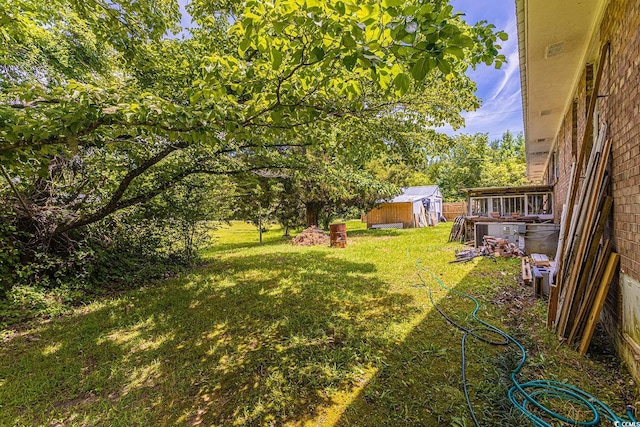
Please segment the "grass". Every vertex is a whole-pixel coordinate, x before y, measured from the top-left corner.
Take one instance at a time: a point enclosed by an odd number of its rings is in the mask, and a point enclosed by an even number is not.
[[[256,228],[240,222],[216,233],[216,242],[204,252],[204,266],[166,282],[99,300],[77,309],[71,315],[2,330],[0,354],[0,425],[32,426],[237,425],[373,425],[471,425],[460,384],[460,337],[434,309],[416,273],[416,261],[438,274],[446,284],[477,295],[483,305],[480,315],[518,337],[532,355],[522,377],[564,379],[591,392],[622,413],[623,403],[637,401],[637,391],[614,356],[600,351],[586,359],[559,344],[543,327],[544,303],[533,301],[527,289],[517,285],[520,261],[478,259],[466,264],[448,264],[459,245],[446,242],[451,225],[414,230],[365,230],[362,223],[348,222],[348,247],[292,247],[277,228],[264,234],[264,246],[259,246]],[[482,425],[528,425],[507,401],[508,375],[518,355],[513,350],[472,343],[468,352],[471,394]],[[460,322],[469,324],[470,305],[455,295],[434,287],[436,302]]]

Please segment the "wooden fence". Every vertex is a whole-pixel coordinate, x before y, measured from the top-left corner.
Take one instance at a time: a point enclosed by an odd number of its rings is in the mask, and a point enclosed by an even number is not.
[[[467,215],[468,209],[467,202],[444,202],[443,205],[443,215],[447,221],[452,221],[458,216],[462,216]]]

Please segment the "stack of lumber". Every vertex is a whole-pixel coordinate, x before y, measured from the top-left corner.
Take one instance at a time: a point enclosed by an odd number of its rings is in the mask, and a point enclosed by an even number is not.
[[[451,232],[449,238],[448,242],[460,242],[464,241],[465,235],[465,216],[457,216],[454,221]]]
[[[569,209],[570,201],[565,210],[571,215],[565,215],[561,240],[559,251],[557,287],[551,289],[548,317],[548,324],[555,324],[558,337],[571,343],[581,341],[581,348],[585,345],[585,352],[591,338],[585,324],[593,308],[602,304],[594,299],[602,287],[608,289],[614,270],[605,275],[608,263],[616,258],[612,255],[609,240],[602,242],[603,233],[612,205],[612,197],[607,195],[607,188],[609,181],[607,166],[612,141],[606,138],[606,125],[602,126],[598,140],[593,148],[579,192],[579,197],[573,209]],[[574,184],[570,192],[579,191]]]
[[[570,344],[579,343],[579,350],[582,355],[586,352],[606,297],[608,289],[616,270],[619,256],[613,252],[609,240],[602,239],[612,205],[613,198],[607,194],[610,179],[608,165],[612,142],[607,137],[607,125],[602,124],[596,142],[591,147],[590,125],[583,136],[581,154],[572,168],[572,174],[563,215],[557,255],[558,273],[555,286],[551,287],[550,291],[547,326],[555,327],[558,337]],[[589,109],[587,123],[592,123],[596,97],[594,92]],[[593,87],[597,91],[603,67],[600,67]],[[603,50],[601,58],[603,64],[608,52],[608,44]],[[588,162],[583,164],[588,155]],[[584,176],[580,176],[584,168]]]

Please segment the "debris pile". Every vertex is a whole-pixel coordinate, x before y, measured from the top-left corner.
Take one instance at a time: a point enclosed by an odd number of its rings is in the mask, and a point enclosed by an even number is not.
[[[298,246],[305,246],[324,245],[328,245],[330,240],[328,235],[320,228],[316,226],[312,226],[302,231],[302,232],[292,239],[291,244]]]
[[[514,244],[509,242],[508,240],[491,236],[484,236],[483,241],[483,245],[475,249],[456,251],[456,259],[450,262],[452,263],[469,261],[476,257],[483,256],[487,256],[504,257],[508,258],[513,257],[520,257],[525,255],[524,251]]]
[[[505,239],[493,237],[488,235],[483,237],[483,249],[487,255],[493,254],[494,256],[509,257],[520,257],[525,255],[524,251],[517,246],[516,244],[512,243]]]

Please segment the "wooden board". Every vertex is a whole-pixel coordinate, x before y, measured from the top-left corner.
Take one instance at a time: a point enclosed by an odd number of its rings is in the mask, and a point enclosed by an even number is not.
[[[546,267],[550,266],[550,261],[547,255],[545,254],[537,254],[535,253],[530,255],[531,261],[531,263],[535,266],[539,266]]]
[[[529,263],[526,258],[522,258],[522,273],[523,281],[526,285],[530,285],[532,280],[532,276],[531,269]]]
[[[612,251],[612,246],[610,240],[606,240],[601,249],[598,255],[595,268],[588,285],[584,300],[576,317],[569,339],[570,343],[581,338],[583,334],[586,322],[591,309],[594,303],[595,298],[598,291],[598,286],[604,274],[608,260]]]
[[[575,303],[573,304],[571,309],[568,313],[569,320],[568,324],[571,325],[571,332],[569,335],[568,342],[571,343],[576,336],[577,328],[575,327],[577,324],[576,319],[580,308],[580,304],[584,303],[587,286],[589,279],[589,275],[593,266],[598,248],[600,243],[613,201],[613,197],[607,196],[600,211],[596,229],[590,237],[590,245],[582,266],[582,273],[579,279],[574,296]]]
[[[606,138],[606,124],[604,124],[599,137],[598,146],[593,148],[599,152],[595,155],[595,163],[588,168],[589,173],[585,176],[583,188],[584,193],[581,197],[581,203],[578,223],[573,237],[574,241],[567,260],[570,268],[568,275],[567,286],[563,289],[564,299],[562,294],[560,300],[561,308],[557,333],[560,339],[565,338],[572,326],[572,317],[575,313],[576,291],[579,285],[584,263],[588,250],[589,239],[594,231],[596,214],[599,206],[598,198],[602,195],[601,189],[605,175],[612,141]],[[582,298],[579,294],[576,298]]]
[[[549,300],[547,314],[547,328],[553,329],[556,323],[557,309],[559,288],[556,284],[550,285],[549,296]]]
[[[596,324],[602,310],[611,282],[613,278],[620,258],[619,254],[612,252],[610,256],[603,276],[598,288],[598,292],[589,316],[581,342],[579,350],[579,355],[585,355],[591,340]]]

